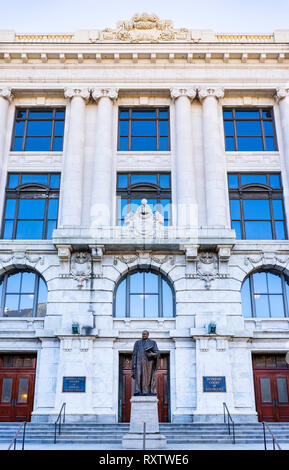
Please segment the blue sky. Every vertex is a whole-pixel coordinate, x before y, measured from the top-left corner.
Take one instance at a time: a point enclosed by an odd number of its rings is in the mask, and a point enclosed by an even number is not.
[[[160,18],[173,20],[175,27],[186,27],[194,29],[212,29],[218,32],[272,32],[276,29],[289,29],[289,0],[138,0],[49,0],[45,1],[37,0],[0,0],[2,14],[0,18],[0,29],[12,29],[18,32],[72,32],[78,29],[102,29],[106,27],[115,27],[117,21],[130,19],[134,14],[144,12],[157,14]]]

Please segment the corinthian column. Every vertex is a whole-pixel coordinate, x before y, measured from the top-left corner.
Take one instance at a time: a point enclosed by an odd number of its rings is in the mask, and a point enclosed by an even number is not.
[[[113,193],[112,184],[113,162],[113,149],[112,145],[113,139],[113,102],[118,98],[118,90],[113,88],[107,88],[103,89],[97,88],[92,91],[92,97],[98,103],[96,137],[96,147],[93,172],[93,182],[91,194],[91,227],[108,226],[112,224],[111,216],[112,208],[112,197]]]
[[[85,130],[85,114],[86,102],[89,100],[90,94],[89,90],[84,88],[78,89],[69,88],[64,91],[65,97],[70,100],[70,109],[67,135],[65,145],[64,164],[61,187],[62,187],[62,198],[60,222],[60,226],[77,226],[81,225],[82,207],[83,179],[84,148]]]
[[[172,99],[175,101],[175,125],[176,153],[174,169],[176,185],[177,225],[181,227],[197,226],[198,223],[197,218],[196,193],[195,188],[195,176],[193,148],[191,106],[191,102],[196,96],[196,88],[188,88],[180,89],[174,88],[170,90]]]
[[[221,125],[218,100],[224,97],[224,90],[221,88],[202,88],[198,90],[199,98],[202,103],[203,115],[203,139],[205,167],[207,219],[207,225],[213,227],[230,227],[228,193],[226,175],[226,166],[223,139],[221,133]]]

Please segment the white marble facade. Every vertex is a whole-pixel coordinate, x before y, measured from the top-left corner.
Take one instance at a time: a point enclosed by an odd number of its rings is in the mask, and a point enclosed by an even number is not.
[[[118,422],[119,354],[131,351],[143,328],[148,329],[162,351],[170,354],[170,413],[172,422],[223,420],[223,401],[237,420],[257,421],[252,370],[252,352],[287,352],[289,348],[289,319],[244,319],[242,315],[240,288],[247,274],[260,267],[275,267],[289,274],[289,241],[236,240],[230,221],[227,179],[227,171],[281,172],[285,207],[289,215],[289,58],[289,31],[277,31],[271,35],[220,35],[211,31],[175,30],[170,22],[143,18],[144,25],[137,25],[140,17],[105,31],[79,31],[72,35],[20,35],[11,31],[0,31],[0,208],[4,205],[7,172],[61,172],[60,208],[57,227],[52,240],[0,240],[0,275],[18,266],[28,266],[42,274],[49,288],[46,318],[0,318],[0,351],[37,352],[37,370],[32,421],[54,420],[65,400],[69,419],[79,421]],[[126,233],[116,225],[116,175],[118,171],[171,171],[173,215],[172,226],[165,231],[149,231],[143,237]],[[172,318],[145,319],[113,318],[114,288],[123,275],[134,268],[146,266],[160,270],[173,284],[176,296],[176,316]],[[154,152],[126,152],[117,150],[118,106],[158,106],[170,106],[171,151]],[[273,106],[279,150],[274,152],[225,152],[222,110],[223,106]],[[66,114],[63,152],[10,152],[15,106],[53,106],[66,106]],[[86,376],[86,394],[62,394],[62,378],[70,376]],[[203,393],[202,376],[226,376],[227,393]],[[72,322],[79,322],[81,335],[72,335]],[[216,335],[208,334],[208,324],[216,322]],[[80,260],[76,255],[86,252],[86,257]]]

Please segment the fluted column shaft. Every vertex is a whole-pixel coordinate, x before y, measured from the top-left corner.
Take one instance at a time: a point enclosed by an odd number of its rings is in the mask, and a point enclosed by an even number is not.
[[[196,97],[196,89],[191,88],[189,89],[171,89],[171,96],[175,101],[175,139],[176,157],[174,169],[175,170],[176,194],[177,212],[176,210],[177,225],[180,227],[198,226],[197,215],[196,195],[195,184],[195,176],[192,131],[192,116],[191,101]]]
[[[282,132],[282,138],[284,151],[285,161],[287,173],[289,176],[289,88],[278,88],[276,92],[276,98],[279,102],[280,116]]]
[[[91,95],[88,89],[65,89],[65,97],[71,100],[68,130],[65,146],[64,167],[61,186],[62,190],[62,196],[61,213],[59,226],[81,226],[82,210],[83,179],[84,151],[85,129],[85,113],[86,103]]]
[[[207,225],[213,227],[230,226],[228,202],[228,195],[226,175],[226,166],[224,150],[224,146],[220,129],[220,118],[218,100],[224,96],[224,89],[216,88],[205,88],[198,91],[199,97],[202,103],[203,115],[203,142],[205,166],[205,173],[207,220]]]
[[[11,90],[12,89],[4,87],[6,88],[0,88],[0,171],[2,174],[2,170],[4,158],[5,146],[7,127],[7,123],[9,103],[12,99],[12,95]]]
[[[107,89],[94,89],[92,92],[93,99],[98,103],[96,135],[96,146],[93,171],[93,181],[91,195],[91,227],[108,226],[112,225],[112,184],[113,162],[113,102],[118,98],[118,90],[109,88]]]

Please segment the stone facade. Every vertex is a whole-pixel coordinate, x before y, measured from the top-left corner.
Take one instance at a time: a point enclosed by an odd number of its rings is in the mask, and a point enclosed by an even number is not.
[[[223,401],[236,420],[257,421],[251,354],[258,352],[287,352],[289,348],[289,318],[246,318],[242,317],[240,289],[246,276],[258,268],[276,267],[284,273],[289,271],[289,240],[236,240],[235,231],[231,229],[227,180],[227,172],[281,172],[284,202],[288,219],[289,209],[289,45],[289,31],[278,31],[269,35],[218,34],[211,31],[175,30],[172,24],[149,15],[136,15],[131,21],[120,23],[117,28],[100,31],[79,31],[74,34],[52,35],[21,34],[0,30],[0,170],[1,176],[0,207],[4,208],[7,172],[61,172],[60,206],[57,227],[51,240],[0,240],[0,275],[18,267],[29,267],[42,275],[48,286],[47,315],[43,318],[0,318],[0,352],[37,352],[36,382],[32,421],[53,421],[66,400],[68,419],[78,421],[117,422],[118,418],[119,394],[119,354],[130,352],[144,328],[149,330],[151,338],[157,340],[160,350],[170,354],[170,417],[173,422],[223,420]],[[137,236],[134,230],[116,226],[116,175],[118,171],[169,171],[172,176],[172,226],[154,226]],[[142,319],[113,317],[114,290],[121,277],[136,268],[151,267],[165,275],[175,288],[176,316],[171,318]],[[64,152],[29,152],[9,151],[16,106],[66,106]],[[279,151],[225,152],[222,106],[273,106]],[[171,151],[128,152],[117,150],[118,106],[169,106]],[[86,376],[86,393],[62,393],[63,376]],[[226,393],[203,393],[203,376],[226,376]],[[80,335],[72,334],[72,322],[79,323]],[[208,334],[208,324],[216,323],[216,335]]]

